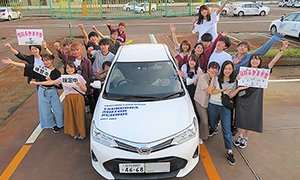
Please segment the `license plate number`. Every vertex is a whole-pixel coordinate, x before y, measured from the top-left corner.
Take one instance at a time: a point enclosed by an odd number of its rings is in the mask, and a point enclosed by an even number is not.
[[[119,172],[122,173],[157,173],[170,172],[170,163],[168,162],[165,162],[161,163],[134,163],[128,164],[130,163],[123,164],[119,164]]]
[[[144,163],[133,163],[131,164],[119,164],[119,169],[120,173],[144,173],[145,171]]]

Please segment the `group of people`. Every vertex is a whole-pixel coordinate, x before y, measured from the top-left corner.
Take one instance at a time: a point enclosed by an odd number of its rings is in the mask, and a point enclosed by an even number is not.
[[[63,74],[72,75],[76,77],[77,81],[73,87],[64,85],[64,81],[59,70],[54,67],[54,54],[47,48],[47,44],[44,40],[41,45],[29,45],[30,55],[23,54],[17,50],[8,43],[4,45],[8,49],[18,58],[26,62],[24,63],[12,61],[10,58],[2,59],[3,63],[15,65],[24,68],[24,76],[28,77],[27,83],[37,86],[38,93],[38,102],[40,122],[41,128],[52,128],[53,132],[58,133],[64,126],[64,133],[70,135],[75,139],[84,139],[86,135],[85,117],[86,109],[85,107],[88,103],[91,114],[94,112],[95,104],[99,95],[99,90],[90,87],[90,82],[95,78],[103,82],[118,49],[122,45],[126,43],[126,35],[124,31],[126,27],[125,23],[120,23],[118,28],[114,29],[108,22],[107,24],[110,34],[110,38],[106,38],[101,32],[97,30],[95,26],[92,27],[93,31],[88,34],[85,30],[83,24],[78,24],[84,37],[84,43],[75,42],[71,39],[64,39],[61,46],[59,42],[54,42],[54,47],[58,56],[62,61],[64,65],[64,70]],[[64,108],[60,100],[57,89],[64,89],[65,96]],[[83,44],[86,49],[87,56],[83,56]],[[44,68],[42,72],[36,70]],[[50,73],[44,74],[47,69]]]
[[[262,133],[263,129],[263,117],[262,113],[263,105],[263,89],[236,85],[239,78],[239,67],[261,68],[262,56],[278,41],[283,38],[283,34],[276,34],[268,41],[254,52],[249,54],[251,44],[247,41],[241,41],[237,46],[237,53],[232,56],[224,51],[231,46],[231,42],[226,32],[217,35],[217,23],[219,19],[219,14],[229,0],[225,0],[218,10],[212,13],[207,5],[202,5],[199,10],[198,17],[193,20],[192,27],[192,33],[199,33],[198,41],[193,47],[190,41],[184,40],[179,44],[176,34],[176,27],[171,24],[170,28],[177,53],[175,57],[178,66],[177,75],[183,78],[197,114],[199,121],[200,143],[218,133],[218,124],[220,120],[228,163],[235,165],[235,159],[233,153],[233,144],[238,147],[245,148],[251,131]],[[47,47],[46,42],[42,42],[42,46],[36,45],[29,45],[31,55],[26,55],[13,48],[9,43],[4,46],[14,53],[16,57],[27,62],[26,64],[13,61],[9,59],[3,59],[2,62],[15,65],[24,68],[24,76],[28,76],[28,83],[36,85],[38,90],[38,103],[41,128],[52,128],[56,134],[63,126],[65,134],[69,134],[76,139],[82,139],[86,138],[85,117],[85,106],[87,101],[93,114],[100,90],[90,88],[91,76],[103,81],[119,47],[126,44],[125,24],[121,22],[115,30],[108,22],[107,24],[110,34],[110,38],[106,38],[94,25],[89,35],[85,30],[83,24],[78,24],[84,38],[84,45],[87,53],[86,57],[82,55],[83,47],[81,43],[68,39],[62,41],[62,48],[59,42],[54,43],[55,50],[64,65],[64,74],[77,75],[78,81],[75,87],[62,86],[61,72],[53,66],[54,58],[53,54]],[[281,49],[271,62],[264,68],[271,69],[281,56],[288,46],[288,42],[284,41]],[[235,101],[235,109],[229,109],[222,104],[222,97],[225,93]],[[35,66],[44,66],[52,71],[48,77],[34,71]],[[66,96],[63,108],[56,90],[63,88]],[[233,123],[238,129],[238,137],[233,143],[231,130]],[[41,55],[42,48],[46,53]]]
[[[206,5],[202,5],[199,10],[198,17],[194,19],[191,27],[192,33],[199,33],[198,41],[192,48],[191,41],[185,40],[179,43],[175,33],[176,27],[171,24],[170,27],[175,47],[176,54],[175,58],[178,63],[178,69],[177,74],[183,78],[192,101],[199,121],[199,143],[202,144],[204,140],[218,133],[218,125],[220,121],[225,147],[227,160],[231,165],[235,165],[235,159],[233,153],[233,144],[240,148],[246,148],[249,137],[252,131],[263,133],[263,89],[244,86],[238,86],[238,80],[240,79],[239,72],[240,67],[263,68],[272,69],[274,65],[279,59],[288,46],[288,41],[283,41],[282,47],[275,57],[269,63],[266,67],[262,67],[262,56],[268,52],[275,43],[284,37],[284,34],[280,34],[276,33],[270,40],[253,52],[249,53],[251,44],[247,41],[241,41],[237,46],[237,53],[232,56],[224,51],[230,47],[231,43],[225,32],[217,35],[217,23],[219,20],[219,14],[228,1],[226,0],[217,11],[210,13],[210,9]],[[222,101],[222,97],[227,95],[231,101],[235,101],[234,108],[225,107]],[[232,130],[233,127],[237,127],[238,136],[236,140],[232,140],[233,135]]]

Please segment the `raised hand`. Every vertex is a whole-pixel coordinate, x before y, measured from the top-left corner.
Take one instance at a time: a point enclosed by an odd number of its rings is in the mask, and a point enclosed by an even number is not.
[[[13,61],[9,58],[7,56],[7,59],[2,59],[1,61],[5,64],[11,64]]]
[[[54,45],[55,49],[58,50],[60,49],[60,43],[59,42],[55,42]]]
[[[176,28],[174,24],[170,24],[169,27],[171,31],[171,32],[175,32]]]
[[[84,25],[83,24],[79,24],[78,26],[80,29],[84,29]]]
[[[12,47],[10,43],[6,43],[5,46],[5,47],[11,49],[9,48],[13,48]]]

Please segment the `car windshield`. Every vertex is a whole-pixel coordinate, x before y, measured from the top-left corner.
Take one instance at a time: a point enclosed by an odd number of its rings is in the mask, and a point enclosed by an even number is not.
[[[144,6],[143,2],[142,4],[138,4],[138,7],[144,7]]]
[[[132,102],[143,101],[155,101],[179,97],[185,94],[179,77],[176,72],[174,65],[169,61],[163,61],[159,62],[154,62],[118,62],[114,64],[111,71],[106,84],[105,90],[103,94],[103,98],[120,101],[128,101]]]
[[[0,12],[5,12],[5,9],[0,9]]]

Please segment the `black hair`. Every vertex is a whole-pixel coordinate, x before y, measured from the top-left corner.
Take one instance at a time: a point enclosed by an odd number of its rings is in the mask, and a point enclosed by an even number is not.
[[[225,44],[227,50],[231,45],[231,42],[229,38],[230,37],[225,36],[223,37],[222,37],[217,41],[223,41]]]
[[[220,68],[220,66],[217,62],[213,61],[210,63],[209,62],[208,69],[210,68],[217,69],[219,70]]]
[[[88,34],[88,36],[89,40],[92,36],[94,36],[98,37],[98,34],[96,32],[92,31]]]
[[[242,41],[238,44],[238,48],[240,45],[245,45],[247,48],[249,52],[250,50],[250,42],[248,41]]]
[[[99,45],[110,45],[109,40],[110,39],[104,38],[99,41]]]
[[[203,10],[207,10],[208,12],[206,17],[207,19],[205,20],[210,21],[211,20],[210,11],[209,7],[207,5],[203,5],[201,6],[200,6],[198,14],[198,19],[197,24],[202,24],[204,19],[204,16],[202,16],[201,11]]]
[[[62,46],[65,47],[67,45],[71,45],[73,42],[73,40],[69,38],[67,38],[62,41]]]
[[[35,47],[39,49],[39,54],[41,54],[41,45],[29,45],[29,50],[31,50],[31,47]]]
[[[203,41],[206,42],[211,42],[213,38],[211,34],[210,33],[206,33],[202,35],[201,38],[202,43]]]
[[[195,54],[191,54],[188,58],[186,65],[187,65],[187,73],[189,73],[190,69],[189,61],[193,61],[196,62],[195,69],[195,71],[197,71],[199,66],[198,56]]]
[[[235,81],[234,70],[234,66],[232,62],[228,60],[226,60],[222,65],[221,69],[220,74],[218,77],[218,82],[220,83],[224,83],[224,71],[225,67],[229,64],[232,66],[233,70],[229,77],[230,78],[229,83],[233,83]]]
[[[258,68],[261,68],[262,60],[262,56],[259,54],[253,54],[250,58],[248,65],[248,67],[251,67],[251,59],[253,58],[261,60],[260,61],[260,65],[259,63]]]
[[[105,67],[105,66],[109,66],[110,67],[111,66],[111,62],[109,61],[105,61],[104,63],[103,61],[102,68],[104,71]]]
[[[75,69],[74,73],[76,74],[77,73],[77,69],[75,64],[73,64],[75,63],[71,61],[67,61],[64,65],[64,74],[68,74],[66,70],[67,69],[67,65],[70,66],[70,67]]]
[[[43,54],[41,55],[42,59],[44,58],[48,58],[52,60],[54,60],[55,56],[54,58],[54,55],[47,54]]]
[[[118,33],[119,32],[115,29],[114,29],[110,31],[110,35],[111,35],[116,32]]]
[[[203,42],[199,42],[195,44],[193,49],[191,53],[191,54],[195,54],[195,50],[194,49],[199,45],[201,45],[203,49],[203,50],[202,54],[199,55],[199,58],[204,52],[205,49],[203,44],[201,43]]]

